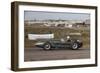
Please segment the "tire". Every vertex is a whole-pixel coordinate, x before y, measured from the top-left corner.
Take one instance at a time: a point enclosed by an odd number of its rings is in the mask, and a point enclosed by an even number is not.
[[[74,42],[72,45],[72,50],[77,50],[78,48],[78,43]]]
[[[43,48],[45,49],[43,50],[51,50],[51,44],[49,43],[45,43]]]

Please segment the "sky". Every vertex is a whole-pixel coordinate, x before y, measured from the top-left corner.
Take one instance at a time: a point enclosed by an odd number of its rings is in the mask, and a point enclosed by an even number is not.
[[[42,12],[38,11],[24,11],[24,20],[36,20],[34,19],[39,20],[45,20],[52,19],[56,20],[60,19],[65,20],[80,20],[84,21],[85,20],[90,19],[90,14],[84,13],[75,13],[61,12],[48,12],[40,11]]]

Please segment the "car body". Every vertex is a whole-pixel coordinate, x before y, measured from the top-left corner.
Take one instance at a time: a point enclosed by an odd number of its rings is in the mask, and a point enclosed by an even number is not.
[[[68,39],[70,38],[66,39],[60,38],[62,39],[51,39],[40,41],[35,44],[35,46],[42,48],[45,50],[48,50],[56,48],[70,48],[74,50],[79,49],[81,47],[82,47],[83,44],[82,41],[77,39],[78,40],[74,39]]]

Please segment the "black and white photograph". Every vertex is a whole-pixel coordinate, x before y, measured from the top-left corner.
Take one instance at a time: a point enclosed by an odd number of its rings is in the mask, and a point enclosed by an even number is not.
[[[54,12],[32,11],[24,11],[24,51],[24,61],[34,61],[51,60],[56,60],[67,59],[65,60],[72,59],[83,59],[90,58],[90,25],[91,27],[90,20],[90,14],[88,13],[83,13],[59,12]]]

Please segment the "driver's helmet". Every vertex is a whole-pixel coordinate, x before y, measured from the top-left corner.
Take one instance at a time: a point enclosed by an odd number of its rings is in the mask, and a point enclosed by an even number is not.
[[[70,38],[70,36],[67,36],[67,40],[71,39]]]

